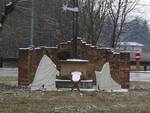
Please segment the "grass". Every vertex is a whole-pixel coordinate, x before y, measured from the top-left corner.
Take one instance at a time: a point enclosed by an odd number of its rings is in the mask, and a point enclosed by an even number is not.
[[[12,88],[13,89],[5,89],[1,90],[0,93],[0,113],[150,113],[150,89],[146,87],[146,89],[144,89],[144,85],[147,83],[132,82],[131,85],[132,87],[128,93],[115,93],[95,92],[83,92],[83,96],[81,96],[76,92],[67,91],[49,92],[40,92],[18,91]],[[6,76],[6,78],[0,78],[0,84],[2,81],[4,86],[5,80],[4,82],[5,79],[8,85],[9,81],[14,83],[18,79],[14,78],[8,78],[8,80]],[[142,88],[137,88],[133,86],[135,86],[139,85],[139,84],[143,85]],[[0,87],[2,89],[1,86]]]
[[[17,83],[17,79],[19,78],[15,77],[9,77],[11,76],[3,77],[5,76],[1,77],[0,78],[0,83],[3,84],[16,85]]]

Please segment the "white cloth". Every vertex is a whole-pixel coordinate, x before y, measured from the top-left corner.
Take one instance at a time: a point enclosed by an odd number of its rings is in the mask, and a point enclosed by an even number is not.
[[[113,91],[111,90],[116,90],[121,89],[121,85],[120,85],[113,80],[110,73],[110,67],[108,62],[106,63],[105,63],[101,71],[102,72],[96,71],[95,70],[96,78],[96,82],[97,90],[103,90],[109,92]]]
[[[82,73],[80,72],[73,72],[71,73],[72,75],[72,80],[73,82],[77,82],[80,81],[80,77]]]
[[[56,75],[60,74],[59,73],[57,69],[56,70],[56,66],[48,56],[44,55],[41,60],[37,69],[36,72],[34,79],[31,85],[31,90],[38,90],[43,89],[50,90],[54,90],[56,89],[56,85],[55,83],[56,79]]]

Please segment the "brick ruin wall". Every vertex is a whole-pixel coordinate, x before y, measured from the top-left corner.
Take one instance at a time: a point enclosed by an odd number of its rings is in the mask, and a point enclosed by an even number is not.
[[[79,39],[78,38],[77,44],[78,42],[78,48],[77,46],[78,54],[80,59],[89,60],[89,62],[87,68],[87,74],[85,79],[91,79],[95,80],[95,75],[94,71],[99,71],[101,70],[104,63],[108,61],[110,64],[110,68],[112,77],[117,83],[121,84],[123,88],[128,88],[129,86],[129,76],[130,66],[129,62],[130,58],[130,53],[128,52],[121,52],[117,53],[108,48],[98,48],[87,43]],[[43,55],[43,54],[47,54],[53,61],[57,66],[58,70],[62,69],[61,68],[59,64],[60,64],[59,60],[63,60],[67,59],[72,58],[72,43],[71,41],[67,41],[69,42],[59,44],[57,47],[46,47],[30,49],[31,48],[20,48],[19,51],[19,57],[18,64],[19,72],[18,81],[18,85],[29,85],[32,81],[34,78],[35,73],[39,63]]]

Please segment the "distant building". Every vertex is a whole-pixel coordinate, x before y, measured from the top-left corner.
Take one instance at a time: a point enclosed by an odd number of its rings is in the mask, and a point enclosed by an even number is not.
[[[141,52],[142,52],[142,49],[144,45],[136,42],[121,42],[119,43],[117,48],[120,50],[125,51],[129,51],[134,53],[138,51]]]

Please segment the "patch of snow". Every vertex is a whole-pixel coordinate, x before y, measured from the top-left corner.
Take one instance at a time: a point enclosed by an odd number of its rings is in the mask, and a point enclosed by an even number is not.
[[[86,43],[86,41],[82,41],[82,43]]]
[[[80,88],[80,91],[83,92],[95,92],[97,90],[93,88],[89,89]],[[57,91],[61,91],[70,90],[70,88],[60,88],[62,89],[57,89]],[[73,89],[76,91],[78,89]]]
[[[54,49],[52,48],[56,49],[58,47],[44,47],[47,49],[52,49],[50,48]]]
[[[91,46],[89,47],[95,48],[97,46]]]
[[[86,44],[88,47],[88,45],[91,46],[91,44]]]
[[[128,89],[121,89],[119,90],[114,90],[111,92],[118,92],[123,93],[128,92]]]
[[[69,82],[72,80],[65,80],[57,79],[55,80],[59,82],[59,81],[62,82],[60,81]]]
[[[67,7],[67,5],[63,5],[63,7],[62,7],[64,11],[68,10],[69,11],[75,12],[79,12],[79,8],[78,7],[70,8],[72,7]]]
[[[26,48],[19,48],[20,50],[24,50],[35,49],[42,49],[39,47],[34,48],[28,47]]]
[[[86,89],[80,88],[80,91],[84,91],[91,92],[95,92],[97,90],[93,88],[91,89]]]
[[[111,50],[111,48],[105,47],[100,47],[97,49],[102,49]]]
[[[35,47],[37,48],[33,48],[36,49],[41,49],[41,47]]]
[[[67,41],[69,43],[72,41]]]
[[[113,54],[121,54],[118,52],[113,52]]]
[[[113,48],[106,48],[104,49],[110,50]]]
[[[68,44],[65,42],[61,42],[60,45],[63,44]]]
[[[130,81],[137,81],[150,82],[150,75],[149,77],[150,73],[149,71],[139,71],[141,72],[134,71],[136,72],[133,71],[131,72],[130,73]]]
[[[18,75],[18,68],[0,68],[0,76],[6,76],[4,77],[9,76],[11,76],[9,77],[13,76],[17,77]]]
[[[150,71],[131,71],[131,73],[150,73]]]
[[[88,62],[88,60],[76,59],[68,59],[65,61],[69,61],[78,62]]]
[[[66,80],[56,79],[56,81],[63,81],[66,82],[64,81],[69,82],[72,80]],[[81,82],[93,82],[93,80],[81,80]]]
[[[145,45],[135,42],[120,42],[119,45],[124,46],[140,46],[141,47]]]
[[[83,39],[81,37],[77,37],[78,41],[79,40]]]
[[[81,80],[81,82],[93,82],[93,80]]]
[[[30,47],[26,48],[18,48],[21,50],[28,50],[29,48]]]

